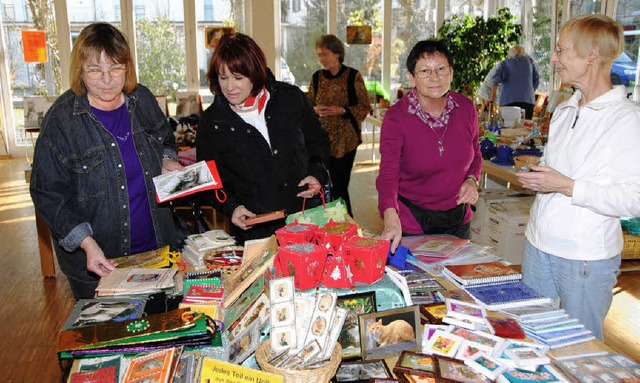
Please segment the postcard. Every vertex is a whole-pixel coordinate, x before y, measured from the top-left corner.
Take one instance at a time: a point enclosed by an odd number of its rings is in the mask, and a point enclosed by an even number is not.
[[[502,373],[506,368],[506,366],[502,364],[497,360],[485,354],[481,353],[470,359],[465,359],[465,364],[492,380],[498,379],[496,378],[502,374]]]
[[[218,189],[223,186],[214,161],[201,161],[194,164],[187,166],[182,171],[175,171],[157,176],[152,179],[156,189],[157,202],[161,203],[196,193],[200,191]]]
[[[456,359],[465,360],[473,358],[480,354],[492,355],[493,351],[493,347],[485,345],[464,339],[455,356]]]
[[[433,356],[421,353],[407,351],[403,351],[398,359],[393,371],[397,375],[400,373],[411,374],[436,378],[435,377],[435,359]]]
[[[293,301],[295,291],[293,277],[284,277],[270,280],[269,283],[270,303],[275,304],[287,301]]]
[[[454,357],[458,349],[463,342],[463,338],[459,337],[448,332],[437,330],[428,341],[427,347],[422,351],[429,354],[434,354],[441,355],[449,357]]]
[[[421,335],[422,327],[420,323],[419,311],[417,306],[409,306],[407,307],[360,315],[359,318],[360,336],[363,359],[382,358],[398,355],[404,350],[417,351],[421,344]]]
[[[543,364],[550,364],[550,359],[538,349],[526,347],[521,348],[517,348],[507,349],[505,352],[508,357],[512,360],[516,362],[519,367],[535,366]]]
[[[360,334],[358,315],[371,313],[376,311],[375,291],[339,296],[337,300],[337,306],[346,309],[347,313],[344,325],[341,330],[339,341],[342,347],[342,353],[343,359],[356,358],[362,355],[361,349]]]
[[[486,312],[484,308],[477,304],[465,301],[461,301],[453,299],[447,299],[445,303],[447,308],[447,315],[458,318],[480,323],[486,323],[485,316],[486,318]]]

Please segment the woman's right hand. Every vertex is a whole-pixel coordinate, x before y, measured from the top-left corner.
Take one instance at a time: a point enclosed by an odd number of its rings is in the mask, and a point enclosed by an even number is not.
[[[400,219],[397,210],[394,208],[388,208],[383,212],[384,226],[384,231],[379,235],[380,239],[387,240],[391,240],[391,248],[390,246],[391,253],[395,253],[395,251],[399,245],[402,238],[402,231]]]
[[[246,217],[255,217],[255,214],[247,209],[244,205],[240,205],[234,210],[232,214],[231,221],[234,225],[244,230],[246,230],[251,227],[246,224]]]
[[[117,267],[117,263],[111,261],[106,258],[102,250],[93,237],[88,236],[81,242],[80,246],[85,252],[87,260],[87,270],[92,272],[101,277],[106,276]]]

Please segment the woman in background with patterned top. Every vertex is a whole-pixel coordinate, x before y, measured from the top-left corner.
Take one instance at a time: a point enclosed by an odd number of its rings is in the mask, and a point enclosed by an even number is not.
[[[384,220],[384,228],[381,238],[392,241],[391,250],[395,251],[403,235],[434,234],[448,234],[463,238],[469,238],[472,212],[469,204],[475,204],[478,198],[477,182],[483,165],[478,138],[478,122],[476,110],[472,100],[449,89],[453,78],[453,64],[446,45],[438,40],[419,41],[407,57],[408,76],[413,89],[387,111],[382,122],[380,147],[381,159],[379,175],[376,182],[379,208]]]
[[[348,189],[352,169],[358,145],[361,144],[360,127],[370,110],[369,96],[362,77],[356,69],[343,65],[345,53],[342,41],[333,35],[323,35],[316,42],[316,52],[323,68],[314,73],[310,84],[308,96],[316,112],[320,118],[321,125],[328,133],[331,143],[329,166],[329,171],[333,187],[331,192],[334,199],[340,198],[344,199],[349,214],[353,216]]]

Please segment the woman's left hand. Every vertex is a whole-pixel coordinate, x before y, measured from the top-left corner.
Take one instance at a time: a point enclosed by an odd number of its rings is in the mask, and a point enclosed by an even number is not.
[[[473,179],[467,178],[462,184],[460,188],[459,195],[457,200],[457,204],[466,204],[466,203],[474,205],[478,201],[479,195],[476,183]]]
[[[306,190],[297,194],[298,197],[307,198],[311,198],[315,196],[321,192],[322,186],[317,179],[313,176],[308,176],[303,179],[300,182],[297,186],[302,187],[308,184],[308,190]]]
[[[545,193],[554,192],[562,193],[566,196],[571,197],[573,192],[574,180],[560,173],[551,167],[545,166],[532,166],[530,172],[520,172],[516,173],[516,176],[524,188],[530,189],[532,191]]]
[[[178,162],[168,158],[164,158],[162,162],[162,174],[171,173],[169,172],[176,171],[176,170],[180,171],[184,170],[184,166],[182,165]]]

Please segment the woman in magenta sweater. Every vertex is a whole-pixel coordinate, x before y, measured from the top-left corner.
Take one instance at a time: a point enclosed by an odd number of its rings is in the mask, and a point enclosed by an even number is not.
[[[463,238],[470,238],[471,207],[478,199],[478,181],[482,166],[482,159],[479,146],[477,112],[472,101],[464,95],[449,91],[453,76],[453,62],[444,43],[435,39],[417,42],[406,61],[410,83],[413,89],[387,111],[382,124],[380,147],[381,159],[379,175],[376,182],[379,208],[384,220],[384,229],[380,238],[392,241],[391,250],[395,251],[403,235],[434,234],[448,234]]]

